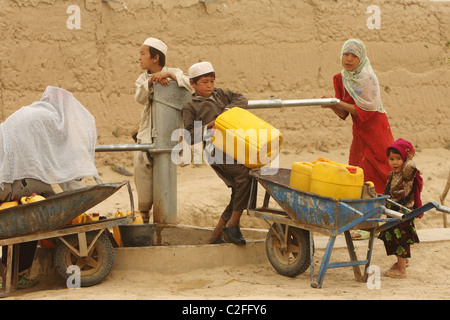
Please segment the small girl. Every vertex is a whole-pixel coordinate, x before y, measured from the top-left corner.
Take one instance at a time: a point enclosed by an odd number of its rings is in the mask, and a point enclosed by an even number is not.
[[[393,201],[404,206],[411,210],[422,206],[420,195],[423,185],[423,180],[412,159],[415,154],[414,149],[410,142],[403,139],[398,139],[392,145],[387,148],[387,155],[390,166],[392,170],[388,177],[386,187],[384,193],[390,196]],[[384,275],[395,278],[406,278],[406,268],[408,265],[408,258],[410,258],[410,245],[420,242],[416,230],[413,219],[399,224],[380,233],[379,237],[384,243],[387,255],[396,255],[397,260]],[[417,217],[422,218],[423,213]],[[390,207],[388,202],[387,207]]]

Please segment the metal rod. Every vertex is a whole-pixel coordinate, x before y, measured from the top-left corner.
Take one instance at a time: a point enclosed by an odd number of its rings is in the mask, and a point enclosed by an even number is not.
[[[393,210],[385,208],[384,210],[384,214],[393,218],[395,218],[399,220],[404,220],[406,216],[403,214]]]
[[[340,100],[335,98],[328,98],[324,99],[309,99],[287,100],[274,99],[264,100],[249,100],[246,109],[269,108],[291,107],[302,106],[306,106],[329,105],[334,105],[340,102]]]
[[[121,144],[119,145],[97,145],[95,151],[96,152],[110,152],[133,151],[147,151],[151,154],[160,154],[165,153],[178,152],[182,151],[182,148],[177,146],[172,149],[154,149],[154,144]]]
[[[317,99],[306,99],[290,100],[286,100],[274,99],[272,98],[268,100],[249,100],[246,109],[271,108],[291,107],[302,106],[332,105],[336,104],[340,102],[340,100],[335,98]],[[156,145],[152,144],[127,144],[105,145],[97,145],[94,152],[110,152],[133,151],[147,151],[153,154],[165,153],[169,153],[173,150],[159,149],[154,149]]]
[[[397,212],[401,211],[406,213],[410,213],[412,210],[390,199],[386,199],[386,202],[388,202],[392,204],[398,211]]]
[[[271,108],[291,107],[302,106],[330,105],[338,104],[340,100],[335,98],[317,99],[308,99],[288,100],[272,99],[266,100],[249,100],[246,109]],[[153,154],[162,153],[168,153],[173,150],[155,149],[155,144],[121,144],[119,145],[97,145],[95,151],[96,152],[138,151],[148,151]]]
[[[120,151],[146,151],[154,148],[154,144],[116,144],[114,145],[97,145],[95,149],[96,152],[101,152]]]

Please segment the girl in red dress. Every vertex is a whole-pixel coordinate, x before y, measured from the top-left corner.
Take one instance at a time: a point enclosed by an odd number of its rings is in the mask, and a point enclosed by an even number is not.
[[[343,69],[340,73],[335,75],[333,79],[336,98],[340,99],[339,104],[322,107],[332,109],[337,116],[345,120],[350,113],[353,123],[353,138],[349,155],[349,164],[361,167],[364,171],[364,181],[373,181],[377,193],[383,193],[387,178],[391,170],[385,155],[385,150],[392,144],[394,140],[385,110],[382,105],[378,80],[370,64],[363,42],[357,39],[349,39],[344,44],[341,50],[341,58]]]

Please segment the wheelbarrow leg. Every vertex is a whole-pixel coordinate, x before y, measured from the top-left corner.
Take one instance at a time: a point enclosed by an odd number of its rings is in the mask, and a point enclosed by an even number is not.
[[[8,297],[12,291],[14,291],[17,287],[17,283],[19,259],[19,245],[9,244],[7,251],[7,263],[5,273],[1,276],[3,276],[3,280],[4,292],[0,294],[0,298]],[[15,250],[15,255],[13,254]],[[14,268],[13,266],[14,263]]]
[[[357,257],[354,246],[352,238],[349,230],[348,230],[344,232],[344,233],[347,246],[351,261],[357,261]],[[359,265],[354,265],[352,266],[356,281],[363,281],[363,278]]]
[[[10,295],[11,289],[11,278],[12,278],[11,274],[13,270],[12,266],[13,258],[14,245],[8,245],[7,248],[7,257],[6,268],[3,281],[4,292],[3,292],[1,297],[7,297]]]
[[[15,291],[17,288],[18,284],[19,264],[20,248],[20,244],[16,244],[12,247],[14,248],[13,260],[12,269],[13,269],[11,273],[12,281],[11,287],[12,291]]]
[[[370,236],[368,245],[367,258],[366,257],[367,262],[365,265],[363,281],[366,282],[367,282],[368,277],[368,273],[371,261],[371,257],[373,249],[373,247],[375,239],[375,228],[370,230]]]
[[[310,248],[310,272],[311,282],[311,286],[314,287],[314,265],[314,246],[313,231],[311,231],[309,232]]]
[[[328,265],[332,252],[336,238],[336,236],[330,236],[322,261],[317,278],[317,279],[316,283],[311,283],[311,286],[315,288],[321,288],[328,266]]]

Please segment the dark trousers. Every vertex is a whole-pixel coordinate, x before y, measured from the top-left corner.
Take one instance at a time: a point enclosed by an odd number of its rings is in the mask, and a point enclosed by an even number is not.
[[[219,177],[221,178],[228,187],[232,189],[231,197],[230,201],[225,210],[222,214],[221,218],[226,221],[230,219],[233,211],[242,211],[247,208],[247,206],[250,194],[251,182],[251,178],[249,174],[250,169],[241,164],[211,164],[211,166]]]
[[[32,242],[28,242],[19,244],[19,272],[22,272],[30,268],[32,265],[37,245],[37,241],[30,241]],[[2,262],[5,266],[7,262],[7,250],[8,246],[3,246],[2,249]],[[16,254],[15,250],[13,253],[13,261]]]

